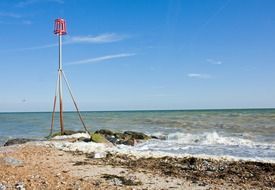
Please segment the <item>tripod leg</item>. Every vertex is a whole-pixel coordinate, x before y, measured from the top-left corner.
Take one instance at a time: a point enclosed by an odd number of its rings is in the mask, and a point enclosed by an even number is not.
[[[60,111],[60,123],[61,135],[65,134],[64,133],[64,129],[63,114],[63,108],[62,93],[62,70],[59,69],[59,95]]]
[[[87,128],[84,122],[79,110],[75,100],[73,96],[72,91],[70,87],[67,79],[64,72],[62,71],[61,71],[65,81],[67,87],[69,91],[70,95],[72,99],[76,110],[78,114],[80,120],[85,130],[89,135],[90,133]]]
[[[53,112],[52,112],[51,127],[49,137],[51,137],[53,132],[54,120],[56,105],[57,93],[58,91],[57,90],[59,86],[59,79],[60,81],[59,72],[58,75],[56,86],[54,99]]]

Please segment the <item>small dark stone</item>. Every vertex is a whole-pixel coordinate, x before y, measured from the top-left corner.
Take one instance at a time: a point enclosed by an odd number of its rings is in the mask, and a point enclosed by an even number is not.
[[[152,139],[160,139],[156,136],[151,136]]]
[[[74,163],[73,166],[76,166],[87,165],[90,163],[88,162],[82,161],[78,161]]]
[[[36,141],[33,139],[19,138],[15,138],[17,139],[11,139],[7,141],[4,145],[5,146],[9,146],[18,144],[22,144],[32,141]]]
[[[115,185],[119,185],[122,184],[128,186],[133,186],[142,185],[142,182],[136,179],[132,179],[131,177],[127,177],[115,175],[107,174],[103,174],[102,178],[106,179],[107,180],[113,181]]]
[[[77,141],[90,142],[91,142],[91,139],[89,138],[81,137],[77,139],[79,140]]]
[[[119,139],[114,136],[110,136],[108,135],[104,137],[110,142],[114,144],[118,144],[120,140],[121,139]]]

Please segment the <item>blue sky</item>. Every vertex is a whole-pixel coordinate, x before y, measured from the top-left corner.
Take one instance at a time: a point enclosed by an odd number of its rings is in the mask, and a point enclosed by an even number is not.
[[[10,1],[1,0],[0,5],[0,78],[0,111],[51,111],[57,75],[58,59],[57,37],[53,33],[53,25],[55,18],[63,18],[67,20],[68,35],[64,36],[63,59],[63,68],[68,78],[81,110],[125,110],[148,109],[191,109],[275,107],[275,4],[274,0],[151,0],[18,0]],[[64,88],[65,110],[73,110],[73,105]]]

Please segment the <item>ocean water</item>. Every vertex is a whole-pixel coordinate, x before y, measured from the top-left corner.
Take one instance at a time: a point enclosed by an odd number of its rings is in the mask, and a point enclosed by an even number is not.
[[[92,131],[99,129],[110,129],[116,131],[120,131],[131,130],[143,132],[147,134],[165,138],[167,140],[150,140],[129,148],[139,151],[153,151],[176,154],[204,155],[208,156],[225,157],[235,157],[243,159],[249,159],[275,162],[275,109],[248,109],[246,110],[203,110],[181,111],[134,111],[112,112],[82,112],[83,117],[88,128]],[[17,137],[36,138],[42,138],[48,135],[50,130],[51,113],[0,113],[0,144],[2,144],[8,139]],[[83,130],[82,126],[75,112],[66,112],[64,115],[65,129]],[[54,130],[58,131],[59,126],[57,113]]]

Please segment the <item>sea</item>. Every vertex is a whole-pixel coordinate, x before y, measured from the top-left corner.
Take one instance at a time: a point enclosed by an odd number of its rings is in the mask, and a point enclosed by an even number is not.
[[[137,151],[149,151],[161,153],[167,153],[177,155],[208,156],[226,158],[236,158],[246,160],[252,160],[268,162],[275,162],[275,109],[241,109],[235,110],[180,110],[158,111],[121,111],[81,112],[84,120],[90,131],[95,131],[99,129],[109,129],[115,131],[138,131],[161,138],[161,140],[155,139],[140,143],[131,148]],[[51,113],[44,112],[30,113],[0,113],[0,146],[9,139],[22,137],[27,138],[43,139],[49,135],[51,119]],[[75,112],[64,112],[64,119],[65,129],[80,130],[84,130]],[[59,127],[58,112],[55,119],[54,131],[58,131]]]

